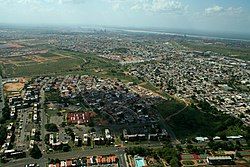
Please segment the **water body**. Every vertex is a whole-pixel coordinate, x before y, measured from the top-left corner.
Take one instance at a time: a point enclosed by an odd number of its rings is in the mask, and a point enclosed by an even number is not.
[[[191,37],[198,38],[214,39],[223,40],[232,40],[243,41],[250,42],[250,35],[236,34],[226,34],[228,33],[221,34],[205,33],[197,32],[197,34],[190,32],[191,33],[179,32],[167,32],[162,30],[156,31],[158,30],[149,30],[131,29],[119,29],[126,32],[137,33],[145,33],[149,34],[164,35],[181,36]]]

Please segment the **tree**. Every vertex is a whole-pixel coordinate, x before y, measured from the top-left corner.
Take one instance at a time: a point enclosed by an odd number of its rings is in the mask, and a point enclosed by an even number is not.
[[[5,106],[2,110],[2,114],[1,123],[5,123],[7,119],[8,121],[10,118],[10,110],[9,106],[7,102],[5,102]]]
[[[71,149],[69,145],[64,145],[62,148],[63,151],[66,152],[70,151],[70,149]]]
[[[241,158],[242,158],[242,156],[237,150],[236,152],[236,157]]]
[[[180,165],[179,166],[179,162],[178,158],[174,158],[172,159],[171,159],[170,163],[171,167],[179,167]]]
[[[96,129],[95,128],[91,128],[90,131],[91,132],[96,132]]]
[[[49,144],[49,140],[50,134],[46,134],[44,140],[45,143],[48,144]]]
[[[180,146],[182,145],[176,145],[177,150],[180,152],[184,151],[182,150],[184,149]]]
[[[162,149],[159,149],[158,151],[158,155],[162,158],[166,160],[168,162],[172,161],[170,160],[174,158],[175,158],[179,159],[177,158],[178,156],[178,154],[175,148],[172,148],[166,147]]]
[[[41,135],[40,131],[38,131],[35,133],[34,140],[37,141],[41,141],[40,135]]]
[[[185,148],[187,148],[190,153],[193,148],[193,145],[189,145],[191,144],[187,145],[187,147]]]
[[[45,92],[45,100],[46,102],[50,101],[54,101],[60,103],[62,102],[62,99],[60,95],[60,91],[55,89],[53,89],[49,92]]]
[[[4,66],[0,65],[0,77],[3,77],[3,67]]]
[[[152,155],[152,150],[151,149],[147,149],[142,147],[132,147],[128,149],[127,148],[127,153],[131,155],[138,155],[143,156]]]
[[[58,132],[59,130],[56,124],[50,123],[51,124],[46,124],[45,127],[46,130],[50,132]]]
[[[0,133],[1,131],[0,136],[0,145],[4,144],[4,142],[7,136],[7,132],[5,127],[1,126],[0,127]]]
[[[96,126],[94,125],[96,124],[92,121],[94,120],[90,120],[89,126],[92,127]]]
[[[68,129],[65,129],[66,134],[68,134],[71,138],[72,142],[73,141],[75,140],[75,136],[74,131],[70,128],[66,128]]]
[[[33,147],[30,151],[30,156],[33,158],[38,159],[42,157],[42,153],[38,146],[37,146],[35,143]]]

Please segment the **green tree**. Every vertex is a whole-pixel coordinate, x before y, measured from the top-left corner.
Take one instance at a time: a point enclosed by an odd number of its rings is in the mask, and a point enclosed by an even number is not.
[[[65,129],[66,134],[68,134],[71,138],[72,142],[73,141],[75,140],[75,136],[74,131],[70,128],[66,128],[68,129]]]
[[[0,76],[3,77],[3,67],[4,66],[0,65]]]
[[[182,145],[176,145],[176,149],[180,152],[184,151],[182,150],[184,149],[180,146]]]
[[[91,119],[88,125],[91,127],[94,127],[95,125],[94,121],[92,120]]]
[[[45,128],[48,132],[58,132],[59,130],[56,124],[50,123],[51,124],[47,124],[46,123]]]
[[[91,132],[96,132],[96,129],[95,128],[91,128],[90,131]]]
[[[9,120],[10,118],[10,110],[9,106],[7,102],[5,102],[5,105],[3,109],[2,110],[2,115],[1,122],[2,124],[6,122],[6,120]]]
[[[35,143],[33,147],[30,151],[30,156],[33,158],[38,159],[42,157],[42,153],[38,146],[37,146]]]
[[[163,149],[159,149],[158,152],[159,156],[166,160],[168,162],[172,161],[170,160],[174,158],[176,158],[178,159],[177,156],[178,158],[178,154],[175,148],[164,147]]]
[[[5,127],[4,126],[0,126],[0,133],[1,131],[0,136],[0,145],[4,144],[4,142],[7,136],[7,132]]]
[[[70,151],[70,149],[71,149],[69,145],[64,145],[62,148],[63,151],[66,152]]]
[[[178,158],[174,158],[172,159],[171,159],[170,163],[171,167],[179,167],[180,165],[179,166],[179,162]]]

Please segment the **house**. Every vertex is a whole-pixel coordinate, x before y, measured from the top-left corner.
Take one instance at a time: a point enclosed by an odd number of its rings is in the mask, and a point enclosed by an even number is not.
[[[205,142],[209,140],[209,138],[207,137],[196,137],[195,139],[199,142]]]
[[[230,140],[239,140],[243,138],[243,136],[239,135],[237,136],[227,136],[227,139]]]
[[[207,159],[207,163],[210,165],[229,165],[234,163],[232,158],[229,156],[208,156]]]
[[[83,112],[81,113],[68,113],[67,116],[67,122],[70,124],[86,124],[90,122],[91,114],[90,112]]]
[[[105,129],[105,138],[109,140],[112,139],[112,135],[111,137],[109,129]]]

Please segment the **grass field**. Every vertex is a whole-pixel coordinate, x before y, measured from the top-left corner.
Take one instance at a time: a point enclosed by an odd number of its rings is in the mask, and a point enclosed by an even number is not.
[[[242,156],[250,156],[250,151],[239,151],[239,152],[241,155]]]
[[[53,116],[58,116],[56,115],[60,112],[56,109],[47,109],[46,112],[50,117]]]
[[[181,154],[181,159],[184,160],[191,160],[195,159],[193,155],[191,154]]]
[[[59,52],[50,52],[45,56],[47,57],[41,57],[45,55],[46,54],[39,55],[35,55],[22,57],[18,57],[8,58],[8,60],[3,62],[3,73],[4,77],[28,76],[32,76],[48,74],[53,74],[66,72],[72,70],[76,70],[80,69],[82,64],[85,62],[84,59],[79,58],[72,55],[73,56],[65,56]]]
[[[22,57],[14,57],[6,59],[0,59],[0,62],[2,62],[3,72],[3,76],[7,78],[8,77],[29,76],[52,75],[83,74],[100,76],[101,77],[112,77],[131,82],[138,82],[138,79],[130,76],[126,76],[120,66],[116,62],[99,57],[93,54],[85,54],[77,52],[58,50],[52,50],[45,54],[34,55]]]
[[[207,154],[201,154],[199,155],[201,159],[206,159],[207,158]]]

